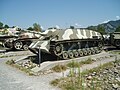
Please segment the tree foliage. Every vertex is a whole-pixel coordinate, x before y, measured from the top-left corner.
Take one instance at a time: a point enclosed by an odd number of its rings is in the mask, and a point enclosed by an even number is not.
[[[97,27],[95,26],[88,26],[87,29],[96,31],[97,29]]]
[[[10,27],[6,24],[5,26],[4,24],[4,28],[8,28]]]
[[[3,27],[3,23],[1,21],[0,23],[0,29],[4,28]]]
[[[101,34],[105,34],[106,32],[105,33],[105,28],[103,26],[99,25],[98,24],[97,31],[101,33]]]
[[[118,27],[117,27],[115,32],[120,32],[120,26]]]
[[[27,30],[29,30],[33,31],[34,29],[31,27],[27,28]]]
[[[42,30],[40,25],[36,23],[33,24],[33,29],[38,32],[41,32]]]

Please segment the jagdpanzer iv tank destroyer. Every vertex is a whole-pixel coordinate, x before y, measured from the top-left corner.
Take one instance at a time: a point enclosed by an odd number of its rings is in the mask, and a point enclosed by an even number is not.
[[[34,53],[39,55],[39,48],[41,52],[48,53],[52,55],[54,55],[60,58],[61,59],[66,59],[77,58],[77,57],[89,55],[99,53],[101,52],[103,44],[102,39],[102,35],[98,32],[90,30],[84,29],[76,28],[60,29],[53,28],[46,30],[47,31],[41,33],[41,37],[37,40],[34,40],[29,47],[29,50],[33,52]]]

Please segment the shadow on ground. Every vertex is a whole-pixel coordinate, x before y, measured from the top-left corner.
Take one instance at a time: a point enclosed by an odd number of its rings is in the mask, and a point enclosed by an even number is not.
[[[39,59],[41,63],[47,61],[54,61],[59,60],[58,57],[57,57],[53,55],[41,52],[41,55],[40,60],[38,55],[30,56],[29,57],[32,62],[38,64],[39,63]]]

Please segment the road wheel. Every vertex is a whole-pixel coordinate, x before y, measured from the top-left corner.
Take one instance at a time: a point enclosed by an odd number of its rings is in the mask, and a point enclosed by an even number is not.
[[[28,46],[29,47],[26,43],[24,46],[23,44],[23,49],[26,50],[28,50]]]
[[[86,57],[87,53],[87,50],[83,49],[83,53]]]
[[[102,42],[98,42],[98,47],[101,48],[102,48],[103,44]]]
[[[83,51],[82,50],[78,50],[80,56],[82,57],[83,55]]]
[[[65,60],[68,59],[68,53],[66,51],[62,53],[63,60],[64,58]]]
[[[76,50],[73,51],[75,57],[78,57],[79,56],[79,52]]]
[[[92,50],[88,49],[87,50],[88,55],[91,55],[91,51]]]
[[[95,52],[95,51],[92,47],[91,49],[91,52],[94,56]]]
[[[21,50],[23,46],[23,43],[20,41],[15,41],[14,44],[14,48],[17,50]]]
[[[69,57],[69,58],[73,59],[71,58],[74,58],[74,54],[73,51],[68,51]]]

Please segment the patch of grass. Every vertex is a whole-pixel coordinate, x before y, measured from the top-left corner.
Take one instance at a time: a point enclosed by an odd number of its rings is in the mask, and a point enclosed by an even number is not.
[[[94,60],[89,57],[87,60],[78,62],[73,61],[67,64],[67,67],[73,68],[77,68],[85,64],[90,64],[94,62]]]
[[[68,63],[67,66],[68,67],[72,68],[79,67],[79,65],[80,67],[79,62],[71,61],[73,62]]]
[[[16,56],[20,56],[29,55],[27,54],[21,54],[19,55],[9,55],[3,56],[5,55],[0,56],[0,58],[7,58]]]
[[[50,83],[51,85],[56,86],[58,85],[61,80],[60,79],[56,79],[51,82]]]
[[[109,53],[114,54],[120,54],[120,51],[112,51]]]
[[[6,58],[15,56],[17,55],[11,55],[7,56],[0,56],[0,58]]]
[[[12,59],[13,60],[9,60],[5,63],[9,65],[15,64],[14,60]]]
[[[55,66],[50,70],[52,70],[56,72],[61,72],[66,70],[68,68],[64,65],[59,65],[59,64]]]
[[[95,61],[93,59],[89,58],[87,60],[83,61],[80,62],[80,65],[89,64],[93,63]]]

